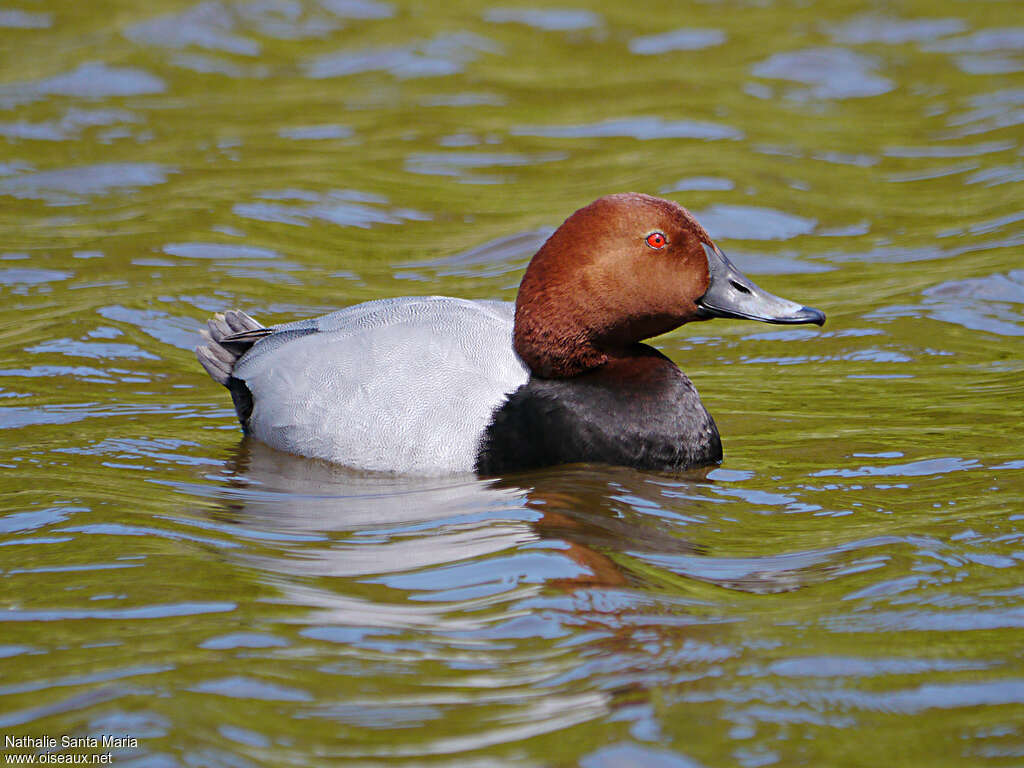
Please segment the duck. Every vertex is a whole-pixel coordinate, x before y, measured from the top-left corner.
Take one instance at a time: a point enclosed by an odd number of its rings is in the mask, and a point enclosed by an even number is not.
[[[573,463],[590,462],[669,472],[719,465],[724,457],[719,432],[691,380],[667,356],[643,342],[689,323],[719,318],[737,318],[776,324],[825,324],[824,312],[765,292],[733,265],[691,213],[676,202],[637,192],[604,196],[571,214],[542,245],[526,267],[515,302],[437,296],[388,298],[353,305],[327,315],[266,327],[241,310],[229,310],[211,317],[194,352],[212,379],[229,390],[243,433],[279,451],[370,472],[430,476],[466,473],[489,476]]]

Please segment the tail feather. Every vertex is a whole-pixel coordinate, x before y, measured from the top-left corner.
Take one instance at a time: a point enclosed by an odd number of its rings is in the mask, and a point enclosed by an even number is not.
[[[235,363],[254,343],[271,331],[242,311],[236,310],[229,310],[224,313],[217,313],[207,322],[207,328],[199,330],[204,342],[195,348],[198,361],[215,381],[228,387]]]

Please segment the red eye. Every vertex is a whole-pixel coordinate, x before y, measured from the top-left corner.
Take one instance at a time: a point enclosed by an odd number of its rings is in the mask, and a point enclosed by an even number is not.
[[[660,232],[653,232],[647,236],[645,241],[648,246],[654,249],[661,249],[666,245],[667,240],[664,234]]]

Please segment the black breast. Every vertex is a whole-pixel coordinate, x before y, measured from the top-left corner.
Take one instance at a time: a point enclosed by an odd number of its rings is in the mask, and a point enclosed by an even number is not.
[[[715,423],[704,407],[692,383],[675,364],[650,347],[638,345],[631,357],[614,360],[597,369],[569,379],[545,379],[532,376],[496,410],[486,430],[477,457],[476,472],[486,475],[574,462],[596,462],[657,470],[679,470],[718,463],[722,458],[721,442]]]

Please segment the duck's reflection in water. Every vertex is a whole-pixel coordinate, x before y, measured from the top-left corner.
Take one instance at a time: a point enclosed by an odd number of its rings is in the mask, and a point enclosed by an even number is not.
[[[424,478],[358,473],[343,467],[281,453],[252,440],[243,440],[229,465],[220,509],[214,513],[221,521],[253,530],[273,530],[291,540],[265,566],[270,570],[298,575],[345,577],[408,573],[432,568],[451,567],[507,551],[546,553],[535,565],[553,555],[570,563],[561,568],[542,567],[532,576],[524,572],[522,582],[566,587],[627,585],[628,577],[612,558],[616,551],[695,554],[697,548],[679,537],[677,529],[655,516],[636,526],[636,509],[657,488],[649,483],[652,475],[621,468],[578,465],[499,479],[480,479],[470,476]],[[434,580],[426,578],[422,588],[429,590]],[[703,473],[694,473],[689,479],[703,479]]]
[[[702,558],[683,536],[690,514],[714,504],[702,475],[669,477],[604,466],[577,465],[498,479],[398,477],[360,474],[335,466],[281,454],[253,441],[244,441],[225,472],[213,515],[246,542],[241,558],[290,610],[281,631],[304,647],[289,659],[313,658],[325,688],[301,716],[325,719],[368,734],[365,741],[345,743],[346,756],[401,757],[401,746],[383,746],[371,733],[391,722],[436,724],[438,731],[417,753],[450,754],[531,737],[629,711],[629,719],[656,720],[645,691],[662,680],[676,656],[720,642],[731,630],[705,599],[673,588],[666,580],[655,590],[644,557]],[[466,703],[478,713],[467,719]]]

